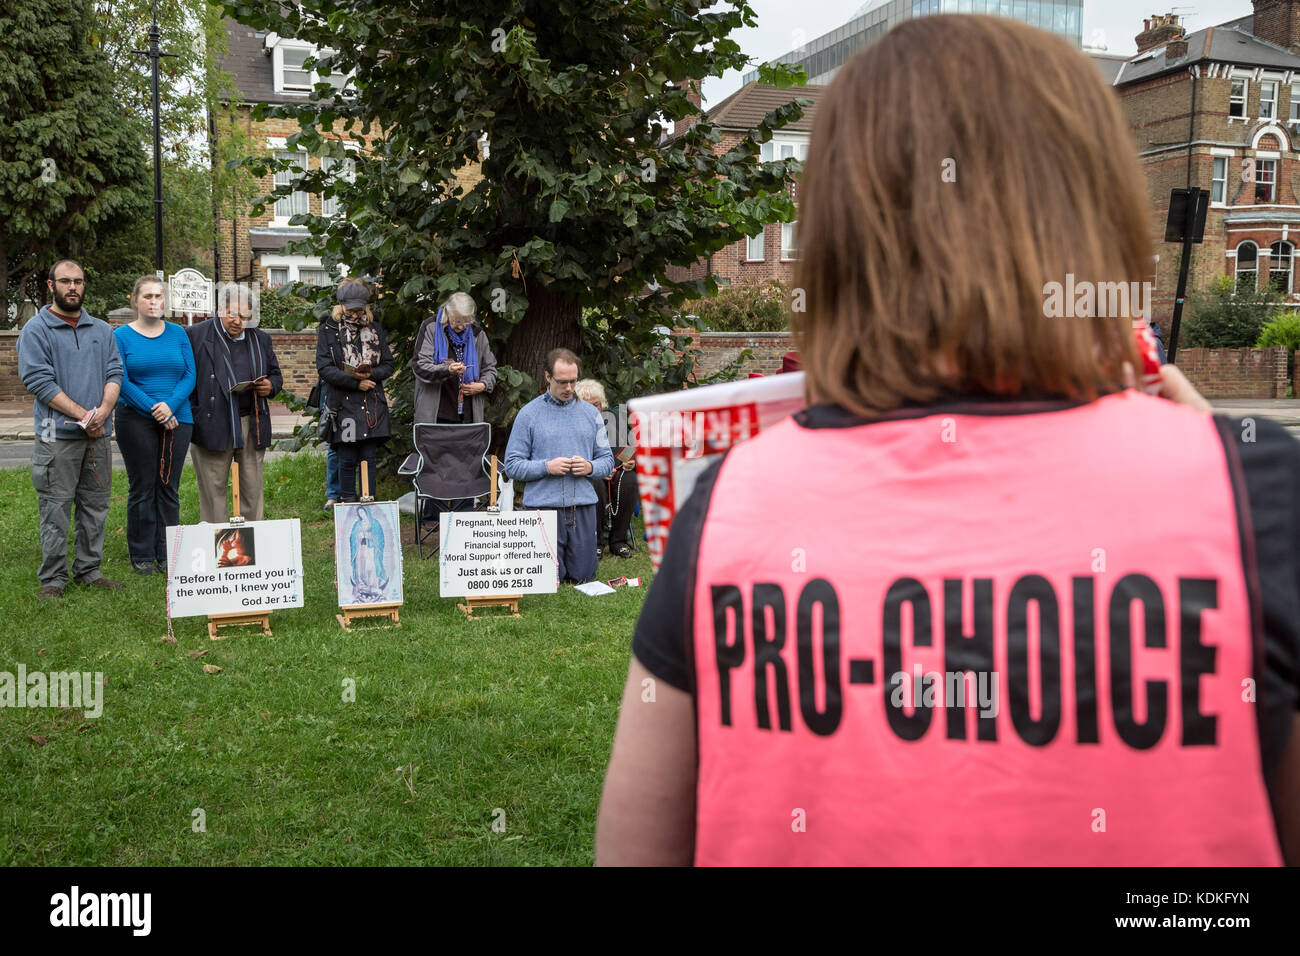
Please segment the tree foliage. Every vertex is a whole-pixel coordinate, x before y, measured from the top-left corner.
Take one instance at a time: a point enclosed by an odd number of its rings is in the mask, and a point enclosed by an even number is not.
[[[298,187],[341,199],[347,218],[295,217],[312,231],[300,251],[322,251],[328,269],[344,262],[352,273],[381,276],[386,291],[384,321],[395,341],[408,344],[420,322],[451,292],[473,294],[500,358],[534,394],[547,350],[557,346],[584,348],[583,307],[596,308],[609,324],[646,332],[661,322],[663,309],[718,290],[714,279],[669,282],[666,266],[691,264],[775,221],[791,221],[796,213],[788,189],[799,169],[798,160],[759,163],[760,144],[802,112],[806,99],[779,107],[729,151],[714,153],[722,132],[704,117],[676,140],[666,135],[672,122],[693,114],[686,83],[750,64],[728,33],[756,22],[749,4],[737,1],[708,7],[684,0],[451,0],[434,5],[368,0],[309,0],[286,6],[269,0],[225,0],[225,11],[242,23],[338,51],[317,56],[317,70],[354,73],[355,96],[336,95],[323,83],[316,102],[259,111],[297,118],[300,127],[287,146],[343,158],[334,123],[352,138],[383,131],[374,148],[358,157],[354,182],[313,169]],[[455,177],[478,163],[483,136],[489,144],[480,180],[469,189]],[[788,69],[764,70],[767,81],[789,86],[797,79]],[[623,359],[635,361],[635,336],[624,335]]]
[[[790,291],[778,279],[763,283],[741,283],[722,288],[716,296],[686,303],[682,309],[697,316],[701,325],[711,331],[748,332],[777,331],[789,331],[789,321],[792,302]]]
[[[206,139],[210,88],[222,81],[218,54],[225,50],[225,36],[219,9],[203,0],[156,0],[162,52],[174,55],[159,60],[160,130],[165,163],[184,165],[208,165]],[[138,52],[149,48],[148,33],[153,20],[154,0],[93,0],[93,15],[90,21],[89,44],[103,55],[119,109],[136,118],[145,127],[152,130],[151,60]]]
[[[123,112],[117,103],[103,56],[89,41],[92,20],[89,0],[9,0],[0,7],[0,136],[0,320],[7,320],[9,301],[38,294],[38,277],[59,257],[80,255],[100,237],[148,212],[147,179],[139,120]]]

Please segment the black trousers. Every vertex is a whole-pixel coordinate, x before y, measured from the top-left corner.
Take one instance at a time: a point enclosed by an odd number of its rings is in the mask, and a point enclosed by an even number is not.
[[[370,494],[374,495],[376,487],[375,456],[378,440],[371,440],[348,443],[340,443],[332,446],[338,454],[342,501],[356,502],[359,497],[360,473],[360,462],[366,462]]]
[[[179,487],[192,433],[193,425],[182,423],[169,432],[151,418],[120,402],[115,413],[116,438],[129,480],[126,529],[129,555],[133,563],[166,562],[166,527],[179,525]]]
[[[639,495],[635,470],[625,470],[618,464],[609,479],[591,479],[598,498],[597,509],[597,547],[608,546],[611,550],[630,543],[631,523]]]

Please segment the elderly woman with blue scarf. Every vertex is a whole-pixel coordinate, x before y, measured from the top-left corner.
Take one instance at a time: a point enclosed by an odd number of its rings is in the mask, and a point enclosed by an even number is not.
[[[475,321],[476,307],[473,299],[466,293],[459,292],[451,295],[434,316],[424,322],[416,337],[414,371],[415,378],[414,423],[464,424],[483,421],[487,394],[493,392],[497,377],[497,361],[490,347],[487,334]]]

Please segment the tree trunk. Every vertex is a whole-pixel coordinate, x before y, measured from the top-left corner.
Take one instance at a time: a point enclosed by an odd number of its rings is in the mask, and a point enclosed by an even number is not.
[[[554,348],[567,348],[580,355],[581,337],[581,306],[573,296],[555,293],[539,284],[530,284],[528,290],[529,306],[525,318],[514,329],[498,356],[499,362],[531,375],[540,385],[545,386],[546,355]]]

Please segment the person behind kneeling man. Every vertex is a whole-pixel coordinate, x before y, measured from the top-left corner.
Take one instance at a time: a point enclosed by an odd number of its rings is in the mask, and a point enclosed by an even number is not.
[[[190,451],[200,497],[200,516],[202,522],[223,523],[229,518],[226,499],[231,460],[238,461],[241,514],[250,521],[263,520],[263,456],[271,441],[270,397],[281,391],[283,379],[269,334],[247,325],[252,317],[252,298],[249,289],[232,283],[222,287],[218,296],[218,316],[187,328],[194,354],[197,382],[190,399],[194,421]],[[247,381],[254,384],[236,393],[230,389]]]
[[[596,522],[597,496],[588,478],[603,478],[612,472],[614,460],[600,412],[592,405],[575,397],[574,387],[579,375],[579,359],[568,349],[554,349],[547,355],[547,391],[524,406],[514,421],[506,452],[505,472],[513,479],[527,482],[522,500],[526,509],[557,509],[557,551],[559,579],[582,583],[594,579],[597,567]]]

